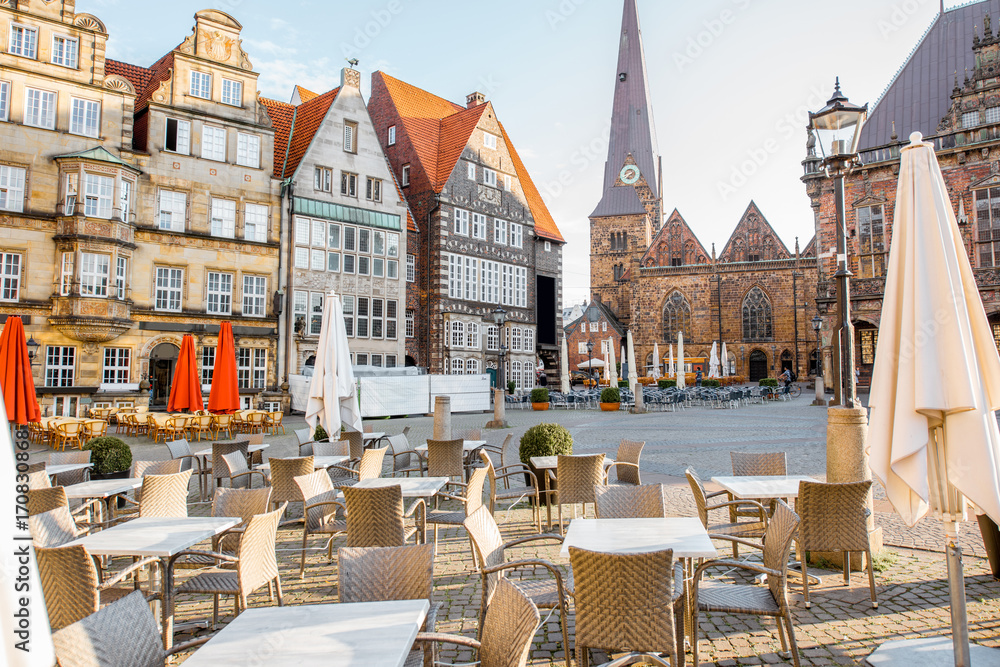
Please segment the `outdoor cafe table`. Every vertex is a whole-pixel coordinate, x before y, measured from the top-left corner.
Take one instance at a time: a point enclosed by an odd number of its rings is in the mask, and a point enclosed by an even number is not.
[[[93,499],[103,500],[106,507],[108,520],[114,517],[113,500],[118,496],[139,488],[143,483],[142,478],[128,478],[122,479],[91,480],[65,487],[65,492],[68,499],[88,500]]]
[[[222,665],[265,664],[278,666],[317,667],[353,667],[373,665],[388,667],[400,667],[404,664],[429,609],[428,600],[400,600],[391,601],[250,608],[244,611],[183,663],[191,667],[218,667]]]
[[[463,440],[463,453],[467,454],[486,445],[488,443],[483,440]],[[413,449],[421,456],[426,457],[428,447],[426,443],[416,446]]]
[[[248,454],[262,451],[270,446],[270,444],[254,444],[248,446]],[[213,452],[211,448],[207,448],[197,452],[193,455],[200,457],[206,462],[208,457],[212,456]]]
[[[140,517],[71,542],[67,546],[83,545],[93,556],[119,556],[154,557],[160,559],[162,576],[161,582],[162,596],[161,613],[164,644],[167,649],[171,647],[173,639],[173,556],[203,541],[218,535],[239,524],[243,519],[231,517],[182,517],[170,518]]]
[[[90,468],[94,465],[91,463],[75,463],[73,464],[57,464],[47,465],[46,472],[50,477],[65,473],[73,472],[84,469]]]
[[[546,500],[547,526],[550,530],[552,526],[552,506],[550,500],[550,484],[547,470],[557,470],[558,466],[558,456],[539,456],[530,458],[530,462],[534,467],[544,478],[544,496]],[[603,464],[605,469],[611,466],[615,461],[606,455]],[[573,456],[586,456],[581,454]]]
[[[314,470],[326,469],[332,466],[341,465],[349,460],[349,456],[314,456]],[[270,477],[270,464],[266,463],[254,469],[262,472],[268,477]]]
[[[810,482],[819,481],[809,476],[792,476],[720,476],[712,477],[711,480],[738,499],[751,500],[761,500],[775,498],[789,499],[798,497],[799,482],[803,481]]]
[[[381,477],[361,481],[354,485],[353,488],[382,488],[390,486],[400,486],[403,498],[430,498],[440,491],[450,479],[446,477]]]

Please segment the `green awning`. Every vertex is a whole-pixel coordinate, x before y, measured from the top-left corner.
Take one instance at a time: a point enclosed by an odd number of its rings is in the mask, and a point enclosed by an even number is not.
[[[397,231],[401,231],[401,216],[385,213],[298,197],[293,197],[294,214],[335,221]]]

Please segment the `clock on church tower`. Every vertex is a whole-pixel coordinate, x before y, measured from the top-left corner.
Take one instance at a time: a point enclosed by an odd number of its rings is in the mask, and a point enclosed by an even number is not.
[[[641,173],[637,165],[625,165],[620,172],[620,180],[627,185],[634,185],[640,179]]]

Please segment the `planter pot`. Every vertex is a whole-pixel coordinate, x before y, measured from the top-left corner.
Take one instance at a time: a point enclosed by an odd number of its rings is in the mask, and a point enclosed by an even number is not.
[[[978,522],[986,550],[991,571],[994,578],[1000,579],[1000,529],[996,523],[991,520],[989,516],[985,515],[979,515]]]
[[[122,479],[128,479],[129,477],[130,470],[129,470],[110,473],[101,473],[91,472],[90,479],[95,480]],[[117,506],[119,509],[127,507],[124,497],[118,497],[117,502]]]
[[[600,407],[601,411],[609,412],[614,411],[618,411],[620,407],[620,403],[605,403],[601,402]]]
[[[536,411],[545,411],[549,410],[550,403],[532,403],[532,409]]]

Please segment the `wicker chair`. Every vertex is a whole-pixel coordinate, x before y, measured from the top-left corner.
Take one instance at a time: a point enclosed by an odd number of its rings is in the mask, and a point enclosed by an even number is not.
[[[809,551],[843,552],[843,572],[845,586],[850,586],[850,552],[863,552],[866,558],[872,608],[878,608],[869,533],[867,527],[867,519],[870,511],[867,506],[867,498],[872,485],[871,480],[853,483],[833,484],[801,481],[796,506],[801,518],[798,540],[797,552],[801,565],[805,606],[811,607],[806,563]]]
[[[758,502],[751,500],[736,500],[713,504],[708,504],[711,498],[728,494],[724,490],[708,494],[700,478],[693,469],[688,468],[685,472],[697,506],[699,518],[709,533],[756,539],[762,538],[767,528],[768,516],[766,508]],[[718,509],[727,509],[734,506],[748,508],[753,508],[756,512],[755,520],[743,522],[717,523],[713,524],[709,522],[709,512]],[[738,559],[740,542],[733,542],[733,557]]]
[[[178,440],[166,441],[166,445],[170,453],[172,459],[181,461],[180,471],[189,470],[193,470],[193,474],[198,478],[200,500],[206,500],[208,485],[207,480],[211,473],[210,469],[203,466],[203,462],[202,457],[195,456],[190,447],[188,440],[183,438]]]
[[[51,479],[45,468],[45,464],[42,462],[42,468],[37,470],[26,472],[28,478],[27,483],[29,490],[35,490],[52,487]]]
[[[513,438],[513,434],[508,433],[502,444],[498,445],[488,443],[480,448],[480,452],[487,452],[497,472],[502,472],[502,469],[510,465],[521,464],[518,456],[516,450],[512,448]]]
[[[337,520],[337,509],[345,510],[344,505],[337,500],[338,494],[329,475],[324,470],[320,470],[294,479],[305,502],[304,511],[305,518],[303,525],[302,550],[300,564],[300,578],[304,578],[304,572],[308,540],[311,535],[323,535],[326,539],[326,547],[329,560],[332,560],[332,541],[335,536],[347,532],[346,520]]]
[[[206,637],[177,645],[165,652],[157,621],[142,593],[134,592],[128,596],[105,607],[77,622],[53,633],[52,639],[58,664],[62,667],[165,667],[167,657],[179,653],[188,651],[207,642],[210,638]]]
[[[227,478],[227,470],[222,458],[224,455],[239,451],[245,458],[249,458],[249,442],[244,440],[229,442],[213,442],[212,447],[212,459],[211,474],[214,481],[214,486],[218,487],[222,485],[222,480]]]
[[[421,631],[434,633],[441,604],[433,602],[433,575],[434,557],[433,548],[428,544],[398,547],[340,548],[338,554],[338,583],[339,599],[340,603],[372,602],[398,600],[429,600],[430,606]],[[418,649],[412,651],[406,662],[407,665],[434,664],[433,645],[428,645],[426,653]]]
[[[177,555],[209,556],[219,562],[230,564],[229,568],[218,567],[202,570],[175,588],[178,593],[192,593],[213,595],[213,628],[218,624],[219,595],[230,595],[234,596],[234,616],[246,609],[248,596],[263,586],[267,586],[272,602],[274,597],[271,585],[276,590],[278,605],[283,606],[282,590],[276,556],[276,533],[281,516],[288,504],[284,503],[272,512],[252,516],[247,523],[234,556],[218,552],[184,551]]]
[[[599,454],[586,456],[573,456],[559,455],[557,459],[557,468],[554,474],[551,469],[546,471],[550,479],[558,481],[558,489],[549,492],[550,498],[555,495],[555,502],[558,507],[559,534],[563,534],[562,505],[567,504],[572,505],[575,519],[577,503],[583,504],[584,516],[586,516],[586,503],[596,504],[594,488],[605,483],[604,463],[605,455]]]
[[[536,607],[543,609],[559,609],[566,667],[570,667],[570,649],[568,625],[568,598],[573,596],[573,574],[564,577],[558,568],[548,561],[539,559],[527,559],[507,562],[506,549],[540,540],[551,540],[562,541],[562,535],[543,534],[521,538],[504,543],[498,527],[488,508],[482,506],[466,519],[464,523],[477,555],[476,562],[483,582],[481,588],[482,595],[480,617],[480,638],[486,640],[483,634],[484,622],[483,615],[497,590],[498,584],[505,576],[505,571],[541,567],[547,569],[552,575],[551,579],[519,580],[517,585]]]
[[[64,450],[67,445],[75,445],[77,449],[81,449],[84,443],[83,437],[84,435],[83,425],[79,422],[63,422],[55,425],[53,447]]]
[[[183,460],[177,459],[169,459],[158,461],[150,461],[134,460],[130,469],[129,477],[133,479],[141,479],[149,475],[170,475],[182,472]],[[120,508],[120,514],[125,515],[132,514],[137,516],[143,497],[143,486],[134,490],[132,499],[125,498],[126,506]]]
[[[116,586],[143,567],[160,563],[158,558],[149,557],[136,561],[102,583],[94,559],[83,545],[52,548],[38,548],[36,553],[41,583],[51,628],[55,631],[70,625],[94,613],[103,606],[128,595],[137,588],[117,588]]]
[[[233,452],[229,454],[223,455],[222,459],[232,488],[248,489],[253,487],[253,475],[259,475],[261,479],[261,486],[266,486],[267,482],[267,478],[262,471],[250,469],[246,459],[241,452]]]
[[[73,464],[82,464],[91,462],[91,450],[80,450],[82,451],[58,452],[49,453],[48,465]],[[68,486],[86,481],[89,477],[90,469],[82,469],[70,472],[62,473],[55,476],[55,484],[59,486]]]
[[[337,475],[339,486],[351,486],[360,481],[380,478],[384,460],[388,448],[366,449],[355,469],[344,466],[331,466],[329,469],[331,477]]]
[[[783,476],[787,474],[786,454],[782,452],[762,453],[730,452],[733,474],[735,476]],[[735,506],[730,506],[730,520],[735,523],[739,517],[756,516],[756,512],[750,508],[742,508]],[[764,499],[759,501],[772,512],[775,505],[775,499]],[[735,500],[733,496],[729,493],[729,500]]]
[[[630,651],[629,658],[642,658],[644,663],[677,667],[679,656],[683,656],[683,624],[686,602],[683,598],[683,567],[675,567],[672,549],[646,553],[626,554],[610,554],[569,547],[570,561],[574,575],[575,589],[576,660],[578,667],[590,667],[590,649],[603,649],[616,652]],[[666,651],[670,659],[668,664],[659,654]],[[615,664],[628,664],[624,658],[619,658]]]
[[[77,515],[90,510],[91,506],[100,506],[100,500],[90,500],[71,513],[63,486],[27,491],[28,524],[34,546],[39,547],[53,547],[60,546],[90,532],[97,525],[76,520]]]
[[[410,509],[404,512],[401,486],[389,486],[378,488],[345,487],[342,491],[344,495],[347,518],[347,547],[388,547],[403,546],[410,537],[416,535],[418,543],[425,543],[426,519],[426,505],[422,499],[417,499]],[[406,518],[414,517],[414,525],[407,526]],[[417,519],[417,509],[421,510]]]
[[[86,442],[94,438],[101,437],[105,435],[107,431],[108,423],[101,419],[91,419],[83,422],[83,439]]]
[[[641,484],[639,461],[645,442],[623,439],[618,448],[615,461],[604,473],[609,474],[612,467],[616,470],[617,484],[637,486]]]
[[[211,517],[241,517],[241,523],[212,538],[212,551],[230,555],[234,554],[248,522],[254,516],[265,513],[269,510],[270,486],[257,489],[223,488],[216,489],[212,502]],[[194,555],[175,561],[174,568],[197,569],[217,564],[213,557],[205,555]]]
[[[187,499],[191,470],[169,474],[153,474],[147,473],[142,475],[143,483],[141,489],[136,490],[136,501],[126,499],[126,501],[138,506],[137,516],[141,518],[146,517],[188,517]]]
[[[340,440],[345,441],[349,443],[349,454],[352,461],[359,461],[365,451],[363,433],[355,431],[345,431],[340,434]]]
[[[272,435],[277,435],[279,428],[283,436],[286,432],[283,423],[283,412],[279,411],[273,411],[266,414],[265,426],[269,428]]]
[[[420,458],[409,442],[405,433],[389,436],[387,439],[392,459],[392,476],[408,476],[412,473],[422,473],[422,468],[420,462]]]
[[[483,494],[488,472],[486,467],[475,468],[465,489],[463,495],[459,496],[443,493],[438,493],[438,498],[452,500],[459,502],[463,505],[463,509],[459,511],[427,511],[426,523],[433,526],[434,555],[437,555],[438,530],[440,526],[462,527],[466,518],[483,506]]]
[[[789,643],[794,667],[799,667],[799,658],[787,593],[787,570],[791,544],[799,525],[799,517],[782,501],[778,501],[776,509],[769,523],[763,546],[732,536],[712,535],[713,539],[722,539],[763,551],[763,564],[724,559],[708,561],[699,566],[695,572],[692,584],[692,644],[694,663],[699,665],[698,636],[700,612],[720,612],[730,614],[745,614],[775,617],[783,652],[788,650]],[[703,588],[699,585],[706,570],[718,567],[743,570],[767,575],[767,586],[724,584],[717,581]],[[788,635],[787,645],[785,635],[786,628]]]
[[[507,508],[508,511],[521,500],[526,498],[533,499],[532,508],[537,531],[541,534],[541,513],[538,481],[536,475],[524,464],[509,465],[499,470],[507,470],[498,476],[498,469],[494,468],[492,459],[486,451],[479,451],[480,457],[486,467],[489,480],[490,494],[490,511],[495,514],[497,500],[514,500]],[[516,485],[512,487],[509,483],[509,478],[522,479],[526,477],[532,480],[532,486]],[[506,484],[504,489],[499,488],[500,479]]]
[[[308,447],[310,448],[313,456],[345,456],[349,457],[349,443],[346,441],[322,441],[318,442],[309,443]],[[356,471],[348,466],[331,466],[327,470],[329,476],[335,487],[346,486],[353,485],[358,480]]]
[[[213,416],[212,425],[213,435],[213,439],[217,440],[221,432],[225,431],[228,438],[234,438],[234,429],[233,416],[229,414],[218,414]]]
[[[313,455],[308,457],[280,458],[269,458],[270,470],[270,483],[272,490],[271,502],[273,506],[291,503],[305,503],[298,485],[294,482],[295,478],[310,474],[315,470],[314,459]]]
[[[68,500],[64,486],[50,486],[39,489],[29,489],[27,493],[27,509],[29,517],[51,511],[56,509],[63,508],[74,517],[81,515],[92,507],[100,507],[100,500],[93,499],[70,511]]]
[[[200,443],[203,434],[207,439],[212,439],[213,435],[213,415],[199,415],[190,418],[188,422],[188,430],[191,436],[196,436]]]
[[[659,484],[647,484],[638,486],[624,485],[600,486],[595,487],[596,513],[597,517],[602,519],[625,518],[666,518],[666,505],[664,499],[663,486]]]
[[[507,580],[501,579],[498,583],[489,607],[486,612],[480,632],[481,641],[458,635],[435,633],[418,633],[415,644],[424,645],[432,642],[471,647],[477,650],[478,664],[482,667],[526,667],[531,646],[540,618],[539,610],[524,593]]]
[[[313,454],[312,446],[313,440],[311,429],[308,428],[304,429],[298,429],[294,431],[298,444],[299,456],[305,456]]]
[[[464,482],[465,476],[464,451],[464,443],[462,439],[444,441],[428,440],[427,445],[425,466],[426,476],[456,478]]]

